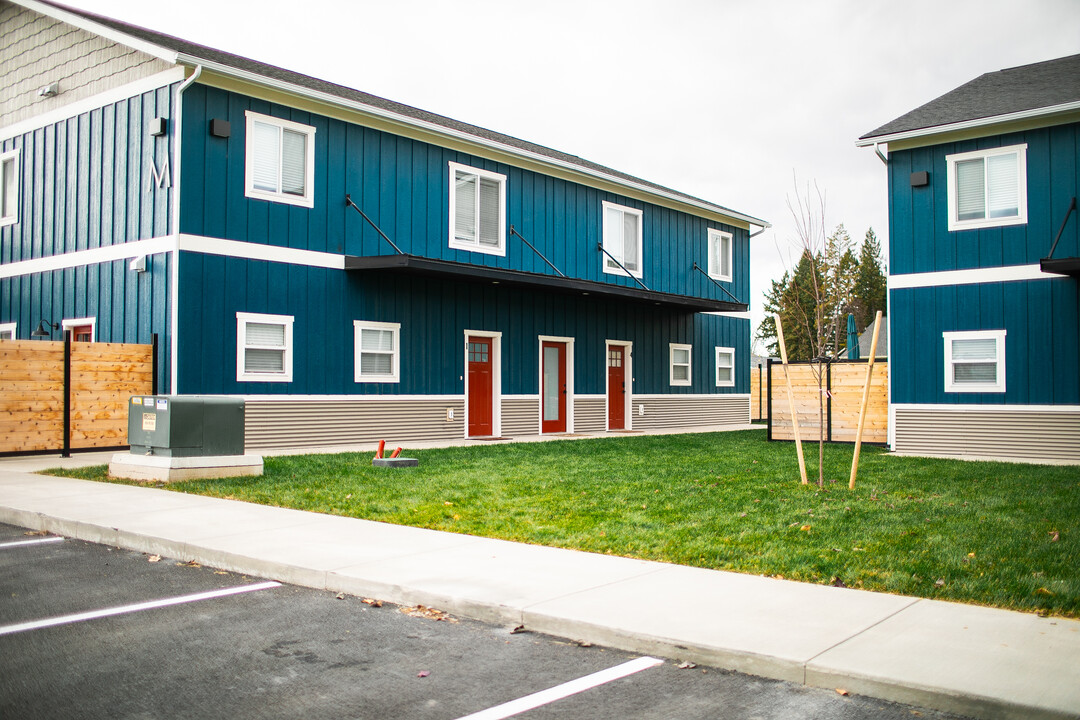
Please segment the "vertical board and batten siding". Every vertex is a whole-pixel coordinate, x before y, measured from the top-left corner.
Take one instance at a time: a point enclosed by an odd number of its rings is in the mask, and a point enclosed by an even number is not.
[[[169,164],[171,137],[150,137],[147,126],[152,117],[171,117],[174,87],[163,87],[3,140],[0,150],[19,150],[20,192],[18,222],[0,229],[0,262],[4,264],[55,256],[167,235],[171,228],[171,179],[164,188],[150,182],[152,165],[160,172]],[[96,339],[103,342],[148,343],[155,332],[164,340],[159,346],[159,387],[167,388],[168,367],[169,257],[163,254],[148,256],[146,273],[129,270],[126,259],[29,274],[0,278],[0,322],[17,322],[19,337],[27,340],[40,319],[56,322],[71,318],[96,318]]]
[[[897,407],[895,411],[896,429],[894,451],[901,453],[966,457],[997,457],[1021,460],[1080,462],[1080,411],[1070,412],[1011,411],[999,409],[966,409],[962,411]]]
[[[0,1],[0,127],[4,127],[164,71],[173,66],[157,58],[24,8]],[[50,98],[38,97],[38,89],[52,83],[59,83],[60,94]]]
[[[70,444],[73,449],[126,446],[127,442],[128,401],[132,395],[151,394],[153,387],[153,359],[150,345],[107,343],[71,343],[71,371]],[[64,378],[64,342],[6,340],[0,342],[0,446],[0,452],[25,452],[62,449],[63,444]]]
[[[889,251],[891,275],[1035,264],[1047,256],[1072,200],[1080,188],[1080,122],[1052,127],[904,150],[889,151],[890,226]],[[1027,223],[1020,225],[948,232],[948,210],[947,155],[1027,143]],[[1053,257],[1080,257],[1080,225],[1073,218],[1067,225]],[[925,187],[910,187],[910,173],[926,170],[930,172],[930,184]]]
[[[749,354],[749,321],[741,318],[671,312],[656,307],[556,293],[539,293],[503,285],[424,278],[392,272],[348,272],[184,252],[179,260],[181,297],[198,297],[201,302],[181,303],[179,330],[179,392],[186,394],[301,395],[461,395],[464,390],[464,331],[501,331],[502,393],[509,395],[537,394],[539,382],[539,335],[574,338],[574,376],[576,393],[602,395],[606,387],[606,340],[633,342],[634,393],[749,393],[749,369],[737,363],[735,388],[715,388],[715,346],[733,347],[744,356]],[[293,381],[288,383],[236,382],[236,315],[237,311],[293,316]],[[355,383],[353,320],[401,323],[400,383]],[[692,387],[669,386],[668,343],[693,344]]]
[[[1080,405],[1080,286],[1074,278],[1053,279],[890,290],[891,318],[892,403],[900,404]],[[944,331],[1005,330],[1006,393],[946,393],[944,389]]]
[[[632,279],[605,273],[597,244],[602,238],[602,201],[643,210],[643,281],[652,290],[726,300],[730,299],[692,266],[695,261],[707,268],[707,230],[714,227],[733,233],[733,267],[748,267],[748,234],[745,230],[456,151],[218,89],[197,84],[185,91],[183,161],[185,198],[180,231],[196,235],[358,256],[392,254],[392,248],[352,209],[343,204],[347,193],[405,253],[443,260],[547,274],[555,273],[508,228],[512,225],[568,276],[637,287]],[[315,126],[314,208],[309,209],[244,197],[246,110]],[[500,256],[449,248],[449,161],[507,175],[506,256]],[[740,271],[725,287],[743,302],[749,301],[749,274]],[[233,135],[227,139],[211,137],[205,128],[210,118],[229,119]]]

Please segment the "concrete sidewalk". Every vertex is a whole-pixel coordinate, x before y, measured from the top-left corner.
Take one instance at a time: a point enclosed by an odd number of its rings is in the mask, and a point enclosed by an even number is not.
[[[425,604],[463,616],[590,642],[764,676],[987,718],[1080,718],[1080,622],[1007,611],[542,547],[257,505],[167,491],[35,475],[32,470],[64,464],[101,464],[109,455],[81,455],[61,463],[55,456],[0,460],[0,521],[94,542],[114,545],[301,585],[376,598],[399,604]]]

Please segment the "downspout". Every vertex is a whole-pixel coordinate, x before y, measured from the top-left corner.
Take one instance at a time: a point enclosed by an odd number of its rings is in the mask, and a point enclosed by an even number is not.
[[[883,154],[879,148],[879,144],[875,142],[874,147],[875,153],[882,162],[887,166],[888,164],[888,158]]]
[[[172,251],[170,301],[171,305],[170,320],[171,327],[170,338],[170,375],[169,394],[178,395],[178,369],[179,263],[180,227],[181,164],[182,124],[182,97],[185,90],[199,78],[203,68],[201,64],[196,66],[191,76],[181,83],[177,90],[174,108],[173,137],[173,203],[172,232],[174,243]]]

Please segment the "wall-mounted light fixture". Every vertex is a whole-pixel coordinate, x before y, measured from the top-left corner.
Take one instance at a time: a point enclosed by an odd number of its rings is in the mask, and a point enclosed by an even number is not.
[[[142,255],[132,259],[129,264],[129,270],[141,273],[146,272],[147,266],[146,256]]]
[[[210,120],[210,134],[215,137],[224,138],[229,138],[231,134],[231,130],[230,123],[226,120],[218,118],[215,118]]]
[[[59,84],[55,82],[47,85],[39,89],[38,92],[39,97],[46,98],[53,97],[59,94]]]
[[[45,325],[49,325],[54,330],[58,330],[60,327],[59,323],[52,323],[41,319],[36,329],[31,334],[31,338],[46,337],[51,337],[51,331],[45,330]]]
[[[167,119],[163,117],[155,117],[150,120],[149,127],[150,135],[156,137],[165,135],[167,131]]]

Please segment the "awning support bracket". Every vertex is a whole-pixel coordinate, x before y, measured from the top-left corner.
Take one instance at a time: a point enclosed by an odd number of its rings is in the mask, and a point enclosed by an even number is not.
[[[1077,210],[1077,199],[1074,195],[1072,199],[1062,224],[1055,238],[1049,253],[1045,259],[1052,259],[1054,252],[1063,233],[1067,223],[1073,212]]]
[[[550,267],[561,277],[566,277],[566,275],[561,271],[533,245],[511,225],[510,230],[511,235],[515,235],[518,237],[531,249]]]
[[[692,268],[700,272],[710,281],[731,298],[734,302],[739,303],[738,299],[729,291],[724,287],[714,278],[708,274],[705,270],[700,267],[696,261],[695,261]]]
[[[645,290],[651,292],[649,288],[638,278],[631,273],[622,263],[604,248],[602,243],[598,243],[597,246],[598,250],[609,258],[614,262],[630,277]]]
[[[345,200],[345,204],[354,208],[378,233],[393,248],[397,254],[402,255],[406,254],[358,207],[351,199],[351,195],[347,193]]]

